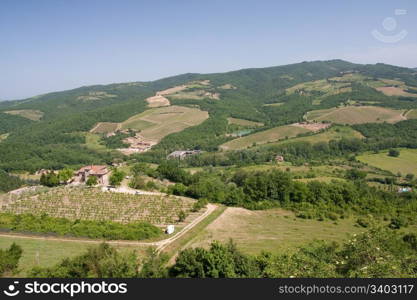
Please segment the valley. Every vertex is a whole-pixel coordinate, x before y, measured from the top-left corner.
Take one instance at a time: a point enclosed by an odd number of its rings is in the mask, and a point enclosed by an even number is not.
[[[163,267],[175,266],[185,251],[211,251],[212,247],[226,247],[231,238],[239,254],[249,260],[296,257],[306,249],[319,254],[318,245],[332,249],[335,242],[341,250],[353,235],[364,236],[375,231],[374,236],[396,236],[397,241],[417,234],[416,152],[417,142],[417,76],[414,70],[381,64],[361,65],[339,60],[296,63],[291,65],[207,74],[188,73],[152,81],[89,86],[1,104],[0,112],[0,248],[8,248],[14,241],[23,248],[19,276],[38,275],[53,269],[66,258],[77,259],[92,245],[98,249],[103,241],[124,257],[134,250],[136,263],[159,258]]]

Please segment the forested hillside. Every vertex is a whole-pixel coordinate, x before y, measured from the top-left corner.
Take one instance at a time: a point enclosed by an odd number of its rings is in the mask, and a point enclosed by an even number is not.
[[[417,98],[398,95],[388,96],[374,88],[384,84],[380,79],[395,81],[398,88],[408,88],[412,93],[417,85],[417,76],[413,70],[383,64],[369,65],[359,65],[340,60],[305,62],[290,65],[266,68],[246,69],[224,73],[208,74],[187,74],[166,78],[151,82],[138,82],[82,87],[68,91],[51,93],[23,100],[0,103],[0,134],[8,133],[7,138],[3,138],[0,143],[0,168],[8,171],[17,170],[34,171],[41,168],[61,168],[65,166],[76,166],[89,163],[110,163],[113,157],[109,153],[101,152],[85,147],[85,134],[98,122],[122,122],[132,116],[149,108],[145,99],[164,89],[194,82],[208,81],[208,86],[191,88],[186,96],[168,97],[172,105],[193,106],[209,112],[209,118],[201,124],[167,136],[149,152],[139,155],[141,160],[161,161],[170,151],[185,149],[201,149],[207,151],[216,151],[218,146],[233,138],[228,135],[230,128],[226,118],[231,117],[265,123],[264,127],[254,129],[260,131],[276,126],[303,121],[304,114],[313,110],[330,108],[351,103],[373,105],[399,109],[408,109],[417,108]],[[42,114],[40,121],[31,121],[20,116],[1,113],[10,111],[35,110]],[[334,91],[314,89],[314,84],[326,84],[326,79],[328,85],[336,87]],[[288,89],[303,83],[307,83],[307,88],[302,87],[290,93]],[[206,92],[203,96],[195,96],[200,90]],[[354,79],[344,78],[345,74],[351,74]],[[333,80],[339,80],[344,84],[335,84]],[[205,95],[217,95],[217,99]]]

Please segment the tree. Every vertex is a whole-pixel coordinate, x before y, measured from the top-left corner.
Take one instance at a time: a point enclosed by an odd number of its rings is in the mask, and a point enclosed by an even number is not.
[[[353,180],[364,180],[367,175],[367,173],[363,171],[361,171],[357,169],[349,169],[351,170],[347,170],[346,173],[345,177],[348,179]]]
[[[89,176],[86,182],[86,185],[92,187],[90,186],[94,186],[97,185],[98,181],[96,176]]]
[[[135,176],[130,180],[129,184],[129,188],[130,187],[134,189],[145,189],[146,185],[145,180],[140,176]]]
[[[2,276],[12,274],[17,270],[19,260],[20,260],[23,251],[22,250],[20,246],[14,243],[6,250],[0,249],[0,277],[4,277]]]
[[[40,179],[40,183],[45,186],[52,187],[57,186],[61,183],[60,182],[58,175],[54,172],[52,171],[46,174],[42,174]]]
[[[186,218],[187,217],[186,213],[182,210],[181,210],[178,215],[178,220],[179,222],[183,222]]]
[[[68,168],[65,168],[61,170],[58,175],[60,181],[65,183],[73,177],[74,172],[73,170]]]
[[[394,157],[398,157],[400,154],[399,150],[395,149],[390,149],[388,153],[388,156]]]
[[[123,180],[125,176],[125,173],[122,171],[118,171],[120,170],[115,169],[110,177],[110,184],[114,186],[119,186]]]

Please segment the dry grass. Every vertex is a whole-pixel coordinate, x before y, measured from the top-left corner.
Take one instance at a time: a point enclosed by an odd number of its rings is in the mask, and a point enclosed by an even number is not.
[[[36,121],[40,120],[43,116],[44,115],[42,111],[38,110],[31,110],[27,109],[29,110],[13,110],[3,112],[12,115],[17,115],[31,120]]]
[[[380,107],[372,106],[348,106],[344,107],[334,108],[328,109],[311,111],[306,114],[305,118],[309,121],[318,121],[316,122],[326,121],[341,124],[350,124],[373,123],[381,123],[383,122],[394,123],[407,119],[403,116],[404,110],[397,110]]]
[[[228,207],[226,211],[190,242],[189,246],[196,247],[200,246],[207,247],[211,241],[216,240],[226,243],[230,238],[237,244],[238,248],[247,253],[254,254],[258,254],[262,251],[281,252],[286,252],[306,243],[317,239],[342,242],[350,234],[361,231],[354,224],[354,220],[348,219],[341,219],[337,221],[337,225],[329,221],[325,221],[307,220],[296,218],[292,212],[287,211],[280,209],[276,209],[260,211],[251,211],[241,208],[236,208]]]

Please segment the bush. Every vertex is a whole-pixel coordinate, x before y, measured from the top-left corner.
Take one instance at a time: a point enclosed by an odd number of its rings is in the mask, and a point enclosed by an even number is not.
[[[144,222],[137,222],[124,224],[108,221],[77,220],[73,221],[63,218],[54,218],[46,215],[38,216],[27,214],[15,215],[3,212],[0,216],[0,228],[18,232],[30,232],[46,234],[53,234],[61,236],[69,236],[116,240],[140,240],[160,236],[161,230],[151,224]]]
[[[388,153],[388,156],[394,157],[398,157],[400,154],[399,150],[395,149],[390,149]]]

